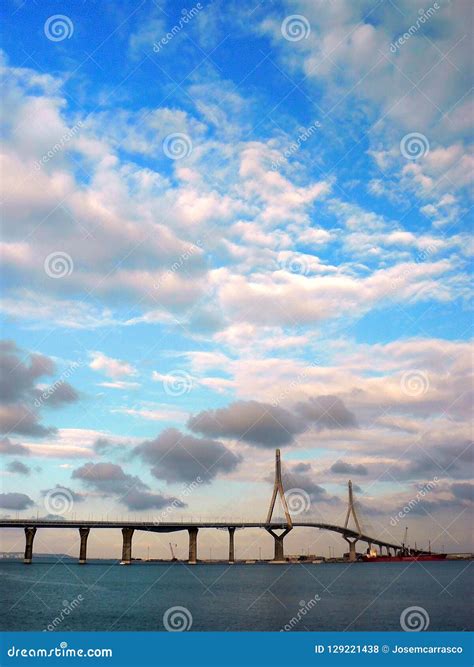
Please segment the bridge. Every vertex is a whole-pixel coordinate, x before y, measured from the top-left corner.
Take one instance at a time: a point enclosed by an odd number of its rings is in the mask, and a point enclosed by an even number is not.
[[[280,451],[276,449],[275,478],[273,492],[269,510],[266,520],[258,522],[214,521],[185,522],[89,520],[88,521],[60,519],[0,519],[0,528],[23,528],[25,533],[24,563],[28,564],[32,562],[34,537],[39,528],[74,528],[79,530],[80,541],[79,564],[85,564],[87,560],[87,541],[91,529],[121,528],[123,537],[122,564],[132,563],[132,538],[136,530],[161,533],[187,530],[189,535],[189,564],[195,564],[198,560],[198,533],[201,528],[227,529],[229,533],[229,563],[235,563],[234,537],[236,529],[254,528],[263,529],[270,533],[274,539],[274,562],[285,562],[284,551],[284,537],[294,528],[301,527],[325,530],[341,534],[349,545],[349,561],[356,561],[356,545],[358,541],[366,542],[369,547],[378,546],[380,551],[385,547],[387,555],[401,553],[405,546],[386,541],[362,532],[355,506],[351,481],[348,482],[348,507],[344,526],[310,521],[293,521],[289,510],[282,483]],[[285,520],[272,520],[276,500],[279,495],[285,514]],[[356,529],[349,528],[349,520],[352,514]]]

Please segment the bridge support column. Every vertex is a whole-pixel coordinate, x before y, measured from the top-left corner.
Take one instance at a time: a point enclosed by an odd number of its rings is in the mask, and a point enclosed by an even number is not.
[[[79,528],[80,540],[80,545],[79,564],[85,564],[87,556],[87,540],[90,532],[90,528],[81,527],[83,528]]]
[[[273,529],[269,528],[266,528],[267,532],[268,532],[273,536],[274,540],[274,557],[273,562],[285,562],[284,549],[284,537],[289,533],[292,528],[288,527],[279,535],[275,533]]]
[[[122,528],[123,541],[122,556],[122,563],[127,565],[131,564],[132,556],[132,540],[134,529],[126,527],[128,528]]]
[[[235,527],[230,527],[228,528],[229,532],[229,563],[234,563],[235,561],[234,540],[235,531]]]
[[[31,564],[32,560],[33,552],[33,541],[37,530],[36,527],[25,527],[24,532],[25,530],[25,536],[26,542],[25,546],[24,561],[25,564]]]
[[[189,538],[189,555],[188,564],[196,564],[197,560],[197,544],[198,528],[188,528]]]
[[[348,539],[350,538],[344,537],[345,541],[349,544],[349,562],[355,562],[356,560],[356,547],[357,539],[352,540]]]

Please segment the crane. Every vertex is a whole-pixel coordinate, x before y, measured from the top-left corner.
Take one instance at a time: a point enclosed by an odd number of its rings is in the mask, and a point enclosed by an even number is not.
[[[171,542],[169,543],[171,554],[171,560],[173,561],[177,561],[177,557],[176,559],[173,549],[173,546]],[[177,546],[176,543],[175,546]]]
[[[405,529],[404,538],[402,544],[403,550],[404,552],[408,550],[408,543],[407,545],[408,539],[408,528],[406,525]]]

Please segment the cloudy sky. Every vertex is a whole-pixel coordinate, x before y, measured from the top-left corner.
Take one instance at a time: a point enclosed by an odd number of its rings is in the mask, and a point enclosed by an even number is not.
[[[269,501],[275,447],[281,447],[286,488],[292,490],[298,518],[344,522],[347,479],[353,479],[366,529],[397,542],[408,524],[412,541],[458,552],[472,548],[468,528],[472,502],[472,449],[470,443],[470,202],[472,102],[470,74],[471,2],[439,0],[423,9],[409,0],[216,0],[183,6],[178,0],[102,3],[7,0],[3,5],[2,108],[4,319],[1,353],[2,488],[0,510],[6,516],[181,518],[226,517],[264,519]],[[286,551],[346,549],[342,538],[306,529],[290,533]],[[248,531],[237,535],[237,557],[271,554],[270,536]],[[76,534],[40,531],[35,543],[37,551],[76,550]],[[136,536],[136,555],[167,555],[168,536]],[[120,533],[91,536],[91,554],[119,556]],[[225,534],[203,532],[201,547],[225,556]],[[21,551],[24,538],[18,533],[2,531],[2,548]],[[175,538],[185,555],[186,535]]]

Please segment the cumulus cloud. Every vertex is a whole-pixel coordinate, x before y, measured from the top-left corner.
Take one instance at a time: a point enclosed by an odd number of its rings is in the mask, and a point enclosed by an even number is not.
[[[354,414],[348,410],[342,400],[336,396],[321,396],[310,398],[305,402],[301,402],[296,405],[296,411],[306,420],[312,423],[316,427],[320,429],[326,428],[333,429],[351,428],[356,426],[356,419]]]
[[[7,469],[10,473],[24,475],[26,476],[31,474],[31,469],[26,465],[20,461],[14,460],[7,465]]]
[[[74,502],[82,502],[86,500],[86,496],[77,492],[70,488],[62,485],[56,484],[53,488],[49,489],[42,490],[40,494],[44,497],[48,495],[48,494],[52,494],[56,491],[61,495],[67,494]]]
[[[155,509],[161,509],[168,506],[178,509],[186,507],[186,503],[175,497],[151,492],[150,487],[137,476],[126,473],[120,465],[106,462],[93,463],[89,462],[73,471],[72,478],[81,480],[84,485],[96,491],[101,495],[113,497],[123,504],[131,511],[137,511]]]
[[[256,401],[237,401],[224,408],[204,411],[193,416],[188,420],[187,425],[193,431],[207,436],[237,439],[255,446],[266,447],[274,447],[293,443],[297,437],[311,427],[335,429],[342,429],[356,426],[355,417],[337,396],[319,396],[297,404],[293,412],[280,406]]]
[[[0,423],[3,432],[43,437],[54,432],[55,428],[42,426],[38,412],[40,407],[47,406],[56,407],[73,402],[78,399],[78,394],[70,384],[61,379],[50,387],[39,387],[38,382],[41,377],[55,375],[55,365],[53,360],[43,355],[33,353],[27,356],[19,349],[13,341],[1,341],[0,346]]]
[[[338,474],[363,475],[368,475],[368,470],[365,465],[359,464],[355,464],[341,460],[337,460],[330,468],[331,472]]]
[[[0,438],[0,454],[19,456],[18,455],[26,456],[30,456],[30,450],[22,444],[18,443],[14,443],[8,438]]]
[[[187,504],[182,501],[181,499],[160,494],[143,491],[131,490],[124,499],[124,501],[130,511],[137,511],[155,509],[162,509],[166,507],[171,507],[175,509],[181,509],[187,507]]]
[[[154,440],[143,442],[134,449],[135,455],[139,456],[147,463],[151,465],[151,474],[158,479],[162,479],[169,483],[180,482],[191,482],[199,478],[207,484],[218,475],[233,472],[241,461],[242,457],[224,446],[221,442],[185,434],[177,429],[170,428],[165,430]]]
[[[395,479],[400,480],[416,480],[422,477],[435,477],[442,478],[448,476],[455,479],[469,479],[472,475],[473,445],[471,441],[453,441],[449,443],[439,443],[435,448],[429,438],[425,436],[420,443],[421,447],[415,447],[408,452],[402,463],[397,462],[392,465],[388,465],[381,479],[388,481]]]
[[[27,495],[22,493],[12,492],[7,493],[0,493],[0,507],[5,509],[14,510],[20,511],[28,508],[34,505],[34,501]]]
[[[137,370],[129,363],[122,360],[109,357],[102,353],[97,351],[95,351],[90,353],[91,359],[90,368],[96,371],[100,371],[109,377],[115,380],[124,377],[133,376],[137,374]]]
[[[88,462],[73,471],[72,478],[82,480],[85,485],[106,495],[113,494],[125,494],[132,489],[143,490],[147,490],[147,485],[138,477],[125,473],[121,466],[117,464],[106,462],[92,463],[94,462]]]
[[[301,420],[284,408],[254,401],[238,401],[225,408],[204,411],[190,418],[187,425],[190,429],[203,435],[214,437],[223,437],[241,440],[257,446],[272,447],[291,443],[295,436],[303,432],[307,426]]]

